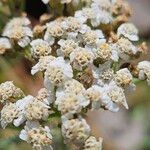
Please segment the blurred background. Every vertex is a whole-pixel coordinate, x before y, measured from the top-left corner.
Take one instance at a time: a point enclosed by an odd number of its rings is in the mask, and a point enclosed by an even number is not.
[[[150,150],[150,87],[147,86],[146,83],[139,83],[137,86],[136,92],[127,97],[127,99],[130,109],[128,110],[121,109],[119,113],[113,113],[106,111],[100,110],[102,111],[89,112],[88,115],[87,120],[92,127],[93,133],[96,137],[100,136],[104,138],[104,150]],[[29,61],[21,57],[16,57],[8,57],[0,57],[0,83],[8,80],[12,80],[28,94],[36,95],[38,90],[43,87],[42,82],[42,77],[39,75],[33,77],[30,75],[30,71],[31,65]],[[146,41],[149,49],[150,49],[150,0],[128,0],[133,9],[133,16],[130,20],[139,28],[141,39],[142,41]],[[0,129],[0,150],[31,150],[31,146],[24,143],[14,137],[18,135],[19,131],[11,127],[10,127],[5,130]],[[40,0],[27,0],[26,5],[26,10],[32,20],[36,23],[36,19],[42,14],[47,11],[46,6],[41,3]],[[147,54],[142,57],[141,60],[150,60],[150,50],[149,50]],[[0,27],[4,26],[4,20],[0,19]],[[55,146],[55,150],[61,150],[64,148]],[[0,11],[0,17],[3,15]]]

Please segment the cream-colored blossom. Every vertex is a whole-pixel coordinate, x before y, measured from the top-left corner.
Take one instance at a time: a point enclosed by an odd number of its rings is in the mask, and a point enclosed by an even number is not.
[[[84,149],[82,150],[102,150],[102,143],[103,139],[101,137],[97,140],[94,136],[90,136],[86,141],[84,147]]]
[[[8,124],[13,123],[14,120],[18,117],[19,111],[19,110],[15,103],[6,103],[6,105],[2,108],[1,113],[1,120],[0,118],[2,128],[5,128]]]
[[[34,36],[33,35],[32,32],[30,28],[26,26],[15,26],[9,29],[7,29],[3,32],[3,36],[5,36],[9,38],[15,42],[20,46],[23,47],[27,46],[30,42],[30,38]]]
[[[62,84],[67,80],[72,78],[73,76],[73,71],[71,65],[64,60],[63,57],[58,57],[50,63],[45,73],[45,79],[49,81],[50,81],[51,84],[58,86]]]
[[[55,102],[56,105],[58,105],[58,110],[61,111],[62,115],[67,116],[67,118],[72,118],[74,114],[79,114],[81,112],[82,108],[84,108],[89,104],[89,100],[87,99],[81,94],[76,95],[72,93],[64,93],[64,94],[58,97],[57,98]]]
[[[74,50],[70,55],[70,60],[73,64],[73,67],[78,70],[82,70],[83,68],[88,66],[92,64],[94,57],[93,53],[91,51],[84,48],[78,48]]]
[[[11,49],[12,46],[11,45],[10,41],[6,38],[0,38],[0,55],[4,54],[7,50]]]
[[[139,71],[139,72],[138,76],[140,80],[145,80],[145,78],[150,86],[150,61],[141,61],[143,62],[139,62],[137,66],[137,67]]]
[[[23,91],[19,88],[14,85],[12,81],[7,81],[5,82],[0,84],[0,100],[2,103],[8,101],[13,101],[19,98],[24,96]]]
[[[78,119],[64,120],[62,124],[62,134],[65,139],[66,142],[70,142],[77,145],[83,145],[86,140],[89,136],[91,130],[90,129],[89,125],[87,124],[85,119],[80,118]]]
[[[113,46],[112,44],[112,48],[118,52],[119,57],[123,60],[129,60],[131,57],[136,55],[138,51],[138,48],[133,45],[128,39],[124,38],[120,38]]]
[[[46,24],[47,28],[46,32],[44,36],[44,40],[46,41],[51,45],[53,45],[55,41],[55,38],[61,38],[59,37],[63,36],[64,32],[64,30],[61,25],[61,22],[59,21],[54,21],[50,22]]]
[[[74,40],[70,39],[65,40],[61,39],[62,40],[58,41],[58,43],[60,46],[61,47],[57,50],[57,54],[60,56],[69,57],[70,53],[74,51],[73,50],[77,48],[78,46],[78,42],[77,44]]]
[[[117,83],[119,85],[123,87],[124,87],[128,86],[132,84],[132,78],[133,78],[131,73],[130,72],[127,68],[123,68],[125,69],[120,69],[120,70],[116,72],[115,76],[115,80]]]
[[[118,36],[122,36],[122,35],[132,41],[138,41],[139,39],[138,34],[138,30],[135,26],[134,24],[130,23],[125,23],[121,25],[120,25],[117,32]]]
[[[41,39],[38,39],[34,40],[30,43],[31,47],[31,52],[33,57],[36,58],[40,58],[42,56],[46,56],[50,55],[51,51],[51,47],[50,47],[49,43]]]
[[[107,85],[106,85],[102,88],[102,92],[101,101],[103,106],[107,109],[111,111],[116,112],[119,110],[119,106],[117,105],[123,105],[127,110],[128,108],[128,104],[127,104],[125,95],[124,91],[121,87],[117,86],[115,82],[111,81],[113,82],[111,82]]]
[[[19,136],[21,139],[32,145],[32,148],[36,150],[45,150],[43,149],[53,150],[52,146],[51,148],[52,141],[52,137],[51,132],[48,126],[43,127],[38,124],[40,123],[34,122],[27,122],[24,129],[21,132]]]
[[[41,57],[40,58],[37,64],[34,65],[31,70],[31,74],[33,75],[38,72],[41,71],[45,71],[50,63],[55,59],[55,57],[50,55],[51,56],[47,56]]]

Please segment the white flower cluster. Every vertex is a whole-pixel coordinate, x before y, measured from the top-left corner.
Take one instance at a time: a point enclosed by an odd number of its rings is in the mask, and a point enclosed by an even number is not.
[[[127,91],[131,91],[135,90],[134,78],[141,80],[147,80],[150,85],[150,62],[146,61],[140,62],[137,66],[131,67],[130,60],[137,58],[141,55],[143,51],[142,46],[138,45],[137,41],[139,40],[137,28],[132,23],[128,23],[126,19],[122,18],[123,16],[128,18],[130,14],[127,4],[119,0],[91,0],[90,5],[80,10],[76,11],[74,16],[65,17],[61,17],[46,23],[46,25],[39,25],[42,29],[40,32],[42,36],[36,37],[32,35],[32,31],[29,27],[29,20],[26,18],[14,18],[7,24],[2,34],[10,39],[4,39],[8,42],[11,41],[11,43],[16,42],[22,47],[29,45],[29,50],[32,57],[36,63],[31,70],[31,74],[33,75],[39,72],[43,73],[45,88],[41,89],[36,97],[29,95],[24,97],[16,102],[10,100],[19,97],[23,93],[17,88],[12,86],[12,82],[5,82],[0,85],[0,98],[5,104],[1,111],[1,124],[4,129],[10,122],[19,127],[21,124],[26,122],[25,128],[21,131],[20,138],[26,141],[32,145],[34,149],[51,149],[52,137],[49,127],[43,125],[43,122],[48,121],[52,114],[61,114],[60,118],[62,123],[61,128],[65,143],[70,143],[84,150],[102,150],[102,138],[97,139],[91,135],[91,130],[83,116],[88,110],[103,109],[118,113],[121,105],[128,109],[128,106],[125,93]],[[0,53],[3,53],[12,46],[9,44],[4,44],[0,42]],[[62,3],[68,3],[72,1],[62,1]],[[44,3],[48,3],[48,1],[43,1]]]
[[[70,3],[72,1],[79,1],[77,0],[61,0],[59,1],[63,4],[66,3]],[[41,1],[45,4],[47,4],[51,1],[53,0],[43,0]]]
[[[23,47],[27,46],[30,42],[30,38],[33,37],[32,31],[29,27],[30,23],[29,19],[25,17],[18,17],[14,18],[7,23],[2,34],[5,37],[9,38],[11,42],[12,45],[17,44],[21,47]]]

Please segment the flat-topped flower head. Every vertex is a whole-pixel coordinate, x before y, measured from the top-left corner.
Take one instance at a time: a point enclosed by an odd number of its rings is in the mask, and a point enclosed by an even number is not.
[[[96,51],[97,57],[105,61],[109,60],[111,56],[111,48],[109,44],[105,43],[104,43],[100,45]]]
[[[117,32],[118,36],[122,36],[122,35],[132,41],[138,41],[139,40],[138,33],[138,29],[133,25],[135,24],[129,23],[125,23],[121,25],[120,25]]]
[[[92,64],[94,57],[93,53],[91,51],[84,48],[80,48],[80,47],[76,49],[70,54],[70,60],[73,64],[73,67],[78,70],[82,70],[83,68],[88,66]]]
[[[26,118],[27,120],[25,113],[26,115],[26,109],[25,109],[27,105],[33,101],[34,101],[35,98],[33,96],[29,95],[27,96],[23,97],[25,98],[19,99],[16,103],[17,108],[18,106],[19,112],[19,113],[17,117],[14,121],[14,124],[17,128],[19,126],[26,121]]]
[[[66,142],[70,142],[74,144],[80,146],[78,145],[83,145],[87,138],[89,137],[91,129],[90,128],[85,119],[81,118],[77,118],[79,119],[64,120],[62,124],[62,131],[63,137],[64,137]]]
[[[131,72],[126,68],[122,69],[121,69],[116,72],[115,76],[115,80],[118,85],[124,87],[126,87],[132,84],[132,77],[133,79]]]
[[[41,1],[45,4],[48,4],[50,0],[43,0]]]
[[[111,0],[92,0],[93,2],[91,6],[93,8],[98,9],[98,8],[102,10],[105,10],[110,11],[111,5]]]
[[[24,96],[24,94],[22,90],[14,85],[12,81],[7,81],[5,82],[0,84],[0,102],[5,103],[3,102],[9,101],[13,101],[20,98]]]
[[[64,87],[64,91],[67,93],[72,93],[76,95],[81,94],[83,91],[84,93],[85,88],[84,88],[83,84],[82,84],[78,81],[74,79],[70,80],[69,79],[66,83],[65,81]]]
[[[19,110],[15,103],[6,103],[6,105],[2,108],[1,113],[1,120],[0,118],[2,128],[5,128],[8,124],[13,123],[14,120],[18,117],[19,111]]]
[[[38,91],[38,96],[37,94],[36,99],[48,105],[49,104],[52,102],[51,97],[51,92],[46,89],[47,88],[43,88]]]
[[[73,0],[61,0],[59,1],[63,4],[65,3],[69,3]],[[43,0],[41,1],[45,4],[47,4],[51,1],[49,0]]]
[[[89,30],[91,31],[87,31],[84,35],[83,33],[82,39],[83,37],[83,43],[88,46],[88,45],[91,46],[95,46],[100,43],[104,41],[105,41],[104,36],[101,30]]]
[[[45,150],[43,149],[53,150],[52,146],[51,148],[52,141],[52,137],[51,132],[48,126],[43,127],[38,124],[40,123],[34,122],[27,122],[25,127],[21,132],[19,136],[22,140],[27,141],[27,143],[31,144],[33,149],[36,150]]]
[[[94,11],[90,8],[86,7],[81,10],[76,11],[75,14],[75,18],[77,18],[81,23],[85,23],[88,19],[90,19],[94,18]]]
[[[86,98],[82,95],[81,94],[77,95],[71,93],[67,93],[63,95],[58,97],[55,102],[56,105],[58,105],[58,110],[62,112],[60,113],[68,118],[73,118],[74,113],[75,114],[79,114],[81,112],[82,108],[84,108],[89,104],[89,100],[85,99]]]
[[[85,142],[83,150],[102,150],[102,145],[103,139],[101,137],[97,140],[94,136],[90,136]]]
[[[29,24],[31,23],[30,20],[26,17],[15,17],[9,21],[6,25],[4,29],[4,31],[11,29],[14,27],[25,26],[31,25]]]
[[[49,81],[50,81],[51,84],[58,86],[62,84],[67,80],[72,78],[73,76],[73,71],[71,65],[64,60],[63,57],[58,57],[50,63],[45,73],[45,79]]]
[[[78,32],[80,30],[81,26],[81,25],[77,18],[73,17],[69,17],[65,18],[61,25],[62,25],[63,29],[68,32]]]
[[[51,56],[47,56],[41,57],[40,58],[38,62],[35,66],[33,66],[31,70],[31,74],[33,75],[38,72],[41,71],[45,71],[50,63],[55,59],[55,57],[50,55]]]
[[[104,85],[109,83],[114,77],[114,71],[111,67],[112,62],[110,61],[108,61],[102,64],[98,64],[100,65],[97,67],[94,66],[92,69],[93,77],[93,83],[99,85],[103,87]]]
[[[100,107],[101,92],[101,87],[97,86],[98,85],[93,85],[93,86],[87,89],[84,94],[86,99],[88,99],[90,102],[92,106],[91,105],[92,109],[99,109]]]
[[[112,14],[109,12],[105,10],[101,9],[100,10],[98,6],[97,8],[97,4],[93,6],[92,9],[95,15],[96,14],[94,17],[94,18],[91,19],[91,23],[93,27],[97,27],[102,24],[106,25],[111,23],[113,20]]]
[[[113,49],[111,45],[107,43],[103,42],[104,43],[101,43],[95,51],[96,59],[97,57],[100,61],[101,62],[105,62],[109,60],[118,61],[118,53],[114,50]]]
[[[19,46],[23,47],[27,46],[30,42],[30,38],[33,37],[33,36],[32,32],[30,28],[26,26],[15,26],[11,28],[6,30],[3,32],[3,36],[5,36],[9,38],[13,41],[17,43]]]
[[[27,105],[26,107],[25,105],[25,116],[27,120],[46,120],[48,117],[50,113],[49,109],[50,107],[42,102],[36,99],[35,99],[28,104]]]
[[[120,104],[124,106],[127,110],[128,108],[128,104],[127,104],[125,95],[124,91],[121,87],[117,86],[117,84],[116,83],[112,81],[113,82],[111,82],[107,85],[104,86],[101,98],[102,105],[107,109],[114,112],[117,112],[119,109],[118,105],[120,105]]]
[[[46,32],[44,36],[44,40],[45,40],[51,45],[53,45],[55,41],[55,38],[61,38],[59,37],[63,36],[64,32],[64,30],[61,25],[61,22],[56,20],[57,21],[53,21],[46,24],[47,28]]]
[[[148,83],[149,86],[150,84],[150,61],[141,61],[143,62],[139,62],[137,66],[137,68],[139,71],[139,72],[138,76],[140,80],[145,80],[146,79]]]
[[[11,49],[12,46],[11,45],[10,41],[6,38],[2,38],[4,37],[0,38],[0,55],[4,54],[7,50]]]
[[[131,57],[137,54],[138,50],[139,49],[135,47],[128,39],[124,38],[120,38],[112,47],[113,47],[113,49],[117,51],[120,58],[124,60],[127,60]]]
[[[60,47],[57,51],[57,54],[60,56],[69,57],[70,53],[74,51],[73,50],[77,48],[78,47],[78,43],[71,39],[63,40],[62,38],[59,42],[58,40],[58,45],[59,43]]]
[[[34,40],[30,43],[31,47],[31,52],[33,57],[36,58],[40,58],[42,56],[46,56],[50,55],[51,51],[51,47],[50,47],[49,43],[41,39],[38,39]]]

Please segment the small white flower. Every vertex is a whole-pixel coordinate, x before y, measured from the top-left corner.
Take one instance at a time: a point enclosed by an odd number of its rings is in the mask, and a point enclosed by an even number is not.
[[[57,85],[57,86],[62,84],[63,83],[67,80],[72,78],[73,76],[73,71],[71,65],[64,60],[63,57],[58,57],[50,63],[45,73],[45,79],[51,83],[53,85]]]
[[[100,59],[100,61],[105,62],[109,60],[118,61],[119,57],[118,58],[118,54],[112,47],[112,45],[104,42],[105,43],[101,43],[96,49],[94,53],[95,53],[96,58]]]
[[[111,14],[109,12],[102,10],[95,10],[93,7],[94,14],[96,14],[94,18],[92,20],[91,18],[91,23],[93,27],[96,27],[100,25],[101,24],[107,24],[111,23],[113,19]]]
[[[109,11],[111,7],[111,1],[109,0],[92,0],[93,2],[91,6],[93,8],[98,9],[105,10]]]
[[[63,4],[65,3],[69,3],[73,0],[61,0],[62,5]]]
[[[68,118],[72,118],[74,114],[79,114],[81,112],[82,108],[84,108],[89,104],[89,100],[88,100],[81,94],[76,95],[71,93],[64,93],[64,94],[60,96],[56,99],[55,104],[58,105],[58,110],[61,111],[62,115],[66,116]]]
[[[33,57],[36,58],[40,58],[42,56],[46,56],[50,55],[51,51],[51,47],[50,47],[49,43],[41,39],[38,39],[34,40],[30,43],[31,47],[31,52]]]
[[[148,83],[150,86],[150,61],[141,61],[143,62],[139,62],[137,66],[138,70],[139,70],[139,74],[138,75],[140,80],[145,80],[146,78]]]
[[[22,99],[21,99],[16,102],[16,106],[18,107],[19,111],[19,113],[17,119],[14,120],[14,125],[18,127],[19,126],[25,121],[26,121],[26,118],[25,113],[26,113],[25,109],[28,104],[34,100],[34,97],[30,95],[27,96]]]
[[[6,32],[8,30],[14,28],[12,27],[26,26],[30,25],[31,22],[30,21],[27,17],[15,17],[9,21],[6,25],[3,32]]]
[[[2,108],[1,113],[1,120],[0,118],[2,128],[4,128],[8,125],[7,124],[14,122],[14,120],[18,117],[19,111],[19,110],[15,103],[6,103],[6,105]]]
[[[61,87],[57,88],[56,95],[56,97],[62,97],[60,96],[64,95],[64,93],[72,94],[77,95],[83,94],[85,92],[85,88],[84,88],[83,84],[82,84],[78,81],[74,79],[70,79],[72,80],[69,80],[65,82],[63,87]]]
[[[128,69],[126,68],[122,69],[121,69],[116,72],[115,76],[115,80],[118,85],[124,87],[131,86],[132,84],[132,79],[133,79],[132,75]]]
[[[103,139],[101,137],[97,140],[94,136],[91,136],[85,141],[84,148],[83,150],[102,150],[102,145]]]
[[[30,103],[26,105],[25,108],[25,116],[27,120],[47,120],[48,117],[50,113],[49,109],[50,107],[42,102],[36,99],[32,100],[34,101],[28,102]]]
[[[87,67],[93,63],[94,56],[92,52],[91,51],[84,48],[80,48],[80,47],[76,49],[70,54],[70,60],[72,64],[73,62],[73,67],[78,70],[82,70],[83,68]]]
[[[132,41],[138,41],[139,40],[138,33],[138,29],[131,23],[125,23],[121,25],[120,25],[117,32],[118,36],[121,36],[122,35]]]
[[[76,145],[79,146],[79,145],[83,145],[85,141],[89,136],[91,130],[85,119],[81,118],[77,118],[79,119],[72,119],[70,120],[64,119],[62,125],[62,134],[64,137],[66,142],[71,142]]]
[[[123,60],[129,60],[130,58],[131,57],[137,54],[138,50],[138,48],[133,45],[128,39],[124,38],[120,38],[115,44],[112,44],[112,49],[118,53],[119,57]]]
[[[2,38],[4,37],[0,38],[0,55],[6,53],[4,52],[8,50],[11,49],[12,46],[11,45],[10,41],[6,38]]]
[[[70,53],[75,49],[78,47],[78,42],[77,44],[74,40],[70,39],[65,40],[61,39],[62,40],[58,41],[58,43],[61,47],[57,50],[57,54],[60,56],[62,56],[69,57]]]
[[[48,126],[42,127],[40,126],[38,122],[31,122],[27,121],[26,124],[25,128],[22,130],[19,136],[21,140],[27,141],[27,143],[31,144],[33,149],[38,150],[36,149],[40,150],[44,150],[48,149],[49,150],[53,150],[52,146],[51,148],[52,141],[52,137],[51,132]]]
[[[36,65],[32,67],[31,72],[32,76],[33,75],[39,71],[45,71],[49,65],[55,58],[56,57],[54,57],[50,55],[51,56],[48,56],[40,57],[39,61]]]
[[[19,109],[20,112],[17,119],[14,122],[15,126],[19,126],[21,124],[26,120],[32,120],[30,121],[41,120],[46,120],[48,117],[50,113],[49,109],[51,108],[46,104],[44,100],[45,100],[45,97],[39,97],[39,96],[36,98],[32,96],[29,95],[22,99],[17,101],[16,104],[16,105]],[[42,99],[39,99],[40,98]]]
[[[62,4],[67,3],[69,3],[73,0],[60,0]],[[42,0],[42,2],[45,4],[47,4],[51,1],[49,0]]]
[[[90,100],[90,101],[92,105],[92,109],[99,109],[100,107],[101,92],[101,88],[99,86],[95,85],[93,85],[93,86],[86,90],[86,92],[84,94],[86,98],[86,99]]]
[[[37,94],[36,99],[46,104],[46,105],[50,105],[48,104],[52,103],[52,96],[51,98],[52,94],[50,90],[49,92],[46,88],[43,88],[38,91],[38,96]]]
[[[109,61],[105,62],[104,64],[100,64],[99,67],[94,67],[93,65],[92,73],[93,71],[94,83],[99,85],[102,86],[107,83],[108,83],[112,80],[114,76],[114,72],[111,68],[111,62]]]
[[[5,36],[18,43],[19,46],[23,47],[27,46],[30,42],[30,38],[34,36],[33,35],[32,32],[30,28],[26,26],[17,26],[10,28],[3,32],[3,36]]]
[[[69,17],[65,18],[65,19],[61,24],[62,27],[65,31],[70,32],[78,32],[81,28],[81,24],[78,20],[77,18],[73,17]]]
[[[82,38],[81,40],[83,40],[83,44],[84,43],[86,47],[96,46],[100,44],[101,43],[102,43],[106,41],[104,38],[104,36],[101,30],[92,30],[88,31],[82,35],[81,34]]]
[[[24,96],[24,94],[22,90],[14,85],[12,81],[7,81],[5,82],[0,84],[0,102],[2,102],[3,104],[3,102],[15,100]]]
[[[75,16],[81,23],[85,23],[88,19],[93,19],[94,17],[94,13],[92,9],[90,8],[85,8],[87,7],[83,8],[82,10],[79,10],[75,12]]]
[[[83,85],[84,84],[82,84],[78,81],[74,79],[70,80],[69,80],[65,82],[64,87],[64,91],[67,93],[73,93],[77,95],[80,94],[82,94],[85,89]]]
[[[125,95],[124,91],[121,87],[117,86],[115,82],[111,81],[113,82],[111,82],[107,85],[106,85],[102,88],[102,92],[101,101],[103,106],[107,109],[111,111],[116,112],[120,109],[119,108],[118,104],[122,104],[127,110],[128,108],[128,104],[127,104]]]
[[[48,4],[50,0],[43,0],[41,1],[45,4]]]
[[[55,38],[61,38],[59,37],[63,36],[64,32],[64,30],[61,25],[61,22],[57,21],[53,21],[51,22],[46,24],[47,28],[46,32],[44,36],[44,40],[46,41],[51,45],[53,45],[55,41]]]

